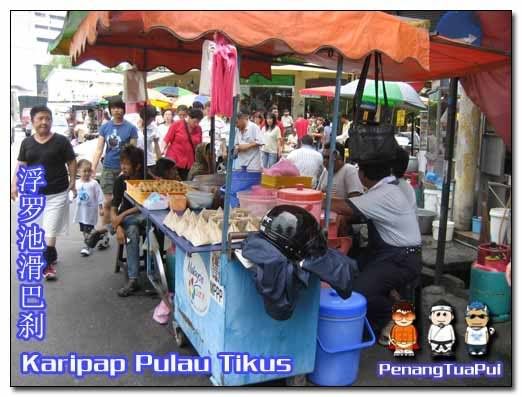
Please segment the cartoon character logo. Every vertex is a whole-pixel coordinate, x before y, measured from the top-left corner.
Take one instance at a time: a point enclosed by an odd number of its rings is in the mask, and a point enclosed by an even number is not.
[[[416,329],[413,323],[416,318],[414,306],[408,302],[400,302],[393,305],[392,310],[392,319],[395,323],[390,332],[389,345],[389,349],[394,351],[394,357],[407,356],[414,356],[414,350],[418,350],[419,346],[417,342],[418,334]]]
[[[122,140],[121,139],[116,130],[114,130],[107,140],[109,148],[109,150],[119,150],[120,145]]]
[[[441,300],[433,305],[429,317],[431,324],[428,336],[428,341],[430,344],[433,358],[442,357],[450,357],[454,356],[453,348],[456,339],[453,327],[451,324],[454,318],[453,309],[448,302]]]
[[[495,333],[495,329],[491,327],[488,329],[487,325],[489,321],[489,311],[487,305],[478,301],[473,301],[466,307],[466,322],[468,326],[465,335],[465,341],[469,355],[474,356],[485,356],[487,353],[487,348],[490,336]]]
[[[89,198],[89,196],[87,192],[83,186],[79,189],[78,196],[79,201],[84,202],[84,203],[88,202]]]

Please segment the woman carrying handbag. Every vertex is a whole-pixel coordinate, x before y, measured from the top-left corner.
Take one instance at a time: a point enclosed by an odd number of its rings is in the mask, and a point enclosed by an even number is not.
[[[181,119],[173,123],[169,129],[164,139],[165,145],[164,155],[168,158],[175,161],[180,176],[182,180],[187,180],[188,173],[195,160],[195,152],[196,146],[202,142],[202,131],[199,124],[203,117],[203,112],[198,109],[191,109],[188,113],[188,120]]]

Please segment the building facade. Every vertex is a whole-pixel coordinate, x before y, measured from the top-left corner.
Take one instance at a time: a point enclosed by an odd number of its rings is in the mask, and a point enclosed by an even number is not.
[[[49,74],[47,78],[48,94],[48,100],[49,106],[60,110],[75,105],[98,99],[104,96],[116,95],[123,90],[123,74],[109,71],[95,70],[90,70],[78,68],[55,68]]]
[[[38,80],[39,65],[45,65],[49,63],[51,58],[47,51],[48,44],[58,36],[64,24],[66,13],[65,11],[11,11],[11,86],[17,86],[30,93],[29,95],[37,95],[42,93],[46,89]]]

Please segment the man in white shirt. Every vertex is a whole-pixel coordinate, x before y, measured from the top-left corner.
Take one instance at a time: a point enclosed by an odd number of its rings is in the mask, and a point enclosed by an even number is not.
[[[309,135],[305,135],[301,141],[301,148],[293,151],[288,155],[287,159],[293,162],[294,164],[299,170],[301,176],[308,176],[313,178],[312,185],[314,188],[317,184],[318,180],[323,168],[323,155],[313,148],[313,138]]]
[[[341,117],[341,123],[342,131],[341,129],[342,134],[336,137],[336,142],[340,143],[344,145],[349,136],[349,130],[351,122],[349,120],[348,116],[344,113]]]
[[[284,131],[281,131],[282,133],[285,137],[292,132],[294,122],[292,117],[290,114],[288,109],[284,109],[284,114],[281,118],[282,126],[283,124]]]
[[[224,136],[228,134],[225,123],[220,117],[216,115],[215,118],[215,155],[217,160],[220,157],[225,157],[221,150],[222,146],[222,142],[225,142]],[[202,143],[210,143],[211,139],[210,137],[211,117],[209,116],[210,106],[211,104],[210,101],[205,104],[203,111],[204,113],[204,118],[200,121],[199,125],[202,130]]]
[[[234,151],[237,156],[236,168],[240,169],[245,165],[249,171],[261,171],[261,163],[260,148],[263,144],[263,140],[258,126],[249,120],[249,113],[240,113],[238,116],[235,141],[235,147]]]
[[[346,164],[343,159],[344,148],[338,143],[334,152],[335,157],[334,168],[333,186],[332,190],[333,196],[345,199],[363,194],[364,188],[358,176],[358,168],[351,164]],[[323,151],[323,159],[324,169],[319,180],[318,188],[326,193],[328,177],[328,166],[330,151],[330,146],[328,143]]]
[[[147,134],[147,166],[151,172],[153,167],[156,163],[157,159],[161,158],[161,153],[159,145],[159,135],[157,130],[157,126],[155,122],[156,111],[154,107],[148,105],[140,110],[140,117],[142,124],[147,124],[146,128]],[[143,127],[138,130],[137,148],[138,147],[144,150],[144,140]]]

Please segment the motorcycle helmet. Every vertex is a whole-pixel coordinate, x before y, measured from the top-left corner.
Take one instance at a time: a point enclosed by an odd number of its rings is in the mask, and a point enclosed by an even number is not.
[[[311,256],[321,256],[325,254],[327,247],[326,239],[316,219],[307,211],[300,207],[289,205],[281,205],[275,207],[266,214],[261,221],[260,230],[261,235],[273,244],[284,254],[290,259],[300,261]]]

